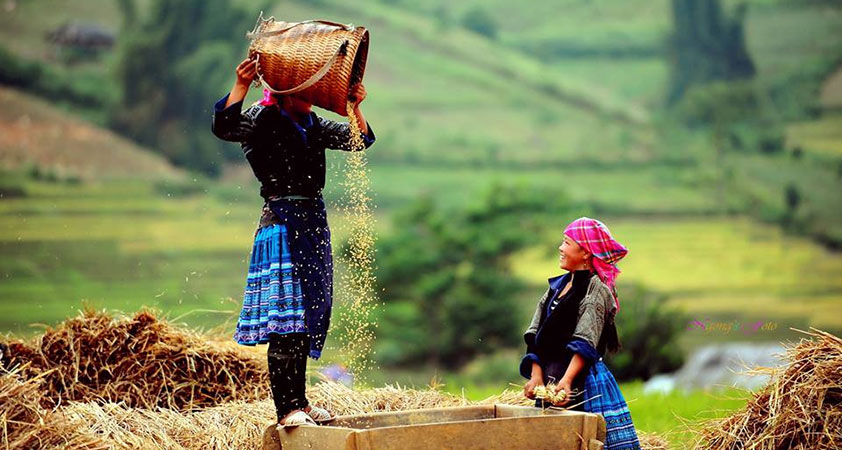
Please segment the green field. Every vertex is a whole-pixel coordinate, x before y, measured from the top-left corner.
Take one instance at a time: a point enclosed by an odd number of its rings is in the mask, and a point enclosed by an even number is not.
[[[800,147],[803,151],[816,156],[822,161],[833,161],[838,163],[842,158],[842,113],[829,114],[817,120],[794,123],[788,129],[787,137],[792,147]]]
[[[197,308],[228,311],[212,318],[200,315],[187,321],[194,325],[216,325],[223,316],[229,318],[237,310],[253,231],[261,203],[250,184],[242,188],[224,185],[212,187],[210,193],[175,198],[145,182],[105,182],[75,185],[28,182],[27,197],[0,201],[0,244],[3,248],[1,296],[3,329],[23,331],[28,322],[55,323],[78,308],[82,299],[99,306],[131,311],[143,304],[158,306],[176,316]],[[622,264],[624,282],[637,282],[670,296],[670,302],[695,315],[778,321],[782,328],[811,325],[832,330],[842,328],[842,277],[842,261],[837,255],[801,237],[788,235],[773,227],[745,218],[663,216],[658,219],[605,218],[617,237],[632,250]],[[409,202],[418,191],[449,199],[454,207],[470,201],[494,175],[476,171],[384,170],[372,168],[373,185],[383,199],[377,211],[379,231],[388,233],[388,217],[395,207]],[[556,247],[563,224],[573,218],[558,217],[558,232],[536,237],[536,245],[512,258],[511,270],[531,287],[524,295],[526,315],[546,278],[557,272]],[[469,175],[477,177],[475,189],[462,185],[457,196],[449,194]],[[343,238],[341,217],[334,214],[335,244]],[[650,204],[629,204],[644,211],[658,210],[653,198]],[[20,308],[20,304],[34,304],[35,308]],[[547,179],[531,173],[529,179]]]
[[[708,344],[741,341],[781,341],[801,337],[789,327],[842,331],[842,134],[842,116],[837,108],[822,106],[820,89],[842,60],[842,9],[828,2],[747,0],[746,39],[758,71],[752,87],[771,113],[770,124],[785,135],[781,149],[739,148],[724,153],[709,131],[683,126],[664,105],[670,77],[667,41],[672,25],[669,0],[534,1],[528,7],[503,0],[342,2],[298,0],[274,4],[268,13],[287,21],[321,18],[365,25],[372,33],[366,80],[369,96],[362,106],[379,140],[369,152],[377,231],[383,238],[393,231],[392,214],[424,195],[452,212],[467,209],[495,184],[524,188],[550,203],[559,202],[604,220],[631,252],[621,264],[620,292],[634,284],[666,296],[666,305],[684,310],[691,319],[724,326],[710,331],[688,330],[678,339],[686,351]],[[0,199],[0,332],[29,337],[75,313],[83,305],[133,312],[146,304],[189,326],[228,336],[238,315],[252,237],[262,202],[249,168],[232,164],[220,180],[210,180],[172,166],[147,150],[79,118],[106,125],[112,110],[75,109],[58,98],[39,98],[3,87],[0,91],[0,169]],[[114,82],[119,50],[85,61],[68,64],[43,35],[69,20],[88,18],[119,33],[123,22],[114,0],[50,2],[35,0],[10,2],[0,14],[0,45],[16,56],[48,67],[73,87],[115,99],[121,88]],[[746,392],[644,394],[641,381],[622,385],[638,429],[667,435],[674,447],[688,442],[694,420],[727,414],[745,403]],[[424,387],[436,375],[448,391],[477,401],[520,381],[515,371],[521,348],[509,348],[474,360],[458,371],[438,373],[432,367],[390,368],[364,375],[370,385],[398,382]],[[525,326],[549,276],[558,274],[556,248],[565,224],[575,217],[556,217],[557,225],[510,259],[511,274],[526,285],[516,296],[518,320]],[[335,207],[345,154],[334,152],[329,155],[327,193],[335,247],[348,233]],[[461,22],[480,8],[497,21],[494,39],[469,31]],[[724,331],[727,324],[770,323],[768,328],[752,333]],[[324,359],[312,368],[340,360],[337,336],[332,335]],[[218,62],[231,77],[218,87],[220,98],[230,86],[236,60]],[[742,1],[722,0],[727,13]],[[154,2],[139,0],[141,13]],[[206,98],[207,116],[216,98]],[[206,127],[184,133],[210,133]]]

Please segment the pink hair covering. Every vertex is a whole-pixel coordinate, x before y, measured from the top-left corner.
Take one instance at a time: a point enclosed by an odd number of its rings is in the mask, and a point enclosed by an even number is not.
[[[259,101],[259,104],[264,106],[268,106],[277,104],[278,102],[277,98],[272,94],[272,92],[267,89],[264,88],[263,93],[263,99]]]
[[[593,254],[592,260],[594,269],[599,277],[612,291],[617,309],[619,311],[619,302],[615,290],[615,281],[620,271],[616,266],[617,262],[627,255],[628,250],[621,244],[614,239],[606,226],[598,220],[585,217],[581,217],[568,225],[563,233]]]

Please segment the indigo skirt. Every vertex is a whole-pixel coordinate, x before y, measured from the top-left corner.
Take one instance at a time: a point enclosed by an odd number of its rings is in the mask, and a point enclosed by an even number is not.
[[[627,404],[614,377],[605,365],[601,359],[589,367],[585,380],[584,395],[585,400],[584,411],[602,415],[606,422],[606,435],[605,450],[640,450],[640,445]]]
[[[269,333],[285,334],[307,332],[304,302],[300,283],[295,276],[287,234],[286,226],[276,224],[259,229],[256,234],[250,260],[242,307],[238,320],[234,338],[237,343],[245,345],[265,344],[269,342]]]

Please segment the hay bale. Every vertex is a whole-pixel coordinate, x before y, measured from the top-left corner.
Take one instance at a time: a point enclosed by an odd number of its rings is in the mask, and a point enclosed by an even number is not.
[[[27,380],[43,373],[45,391],[41,405],[48,409],[68,401],[123,402],[128,406],[152,409],[159,406],[181,411],[206,406],[213,406],[226,401],[260,399],[268,396],[268,378],[265,361],[237,347],[236,343],[215,341],[195,332],[158,319],[153,311],[143,310],[130,317],[114,317],[105,312],[86,309],[76,317],[68,319],[31,342],[15,341],[8,344],[7,366],[14,367],[29,363],[21,372]]]
[[[340,383],[331,381],[322,381],[311,387],[307,392],[308,399],[314,404],[332,411],[338,415],[348,415],[416,409],[422,409],[455,406],[464,406],[472,403],[467,400],[432,388],[427,390],[408,389],[399,385],[388,385],[384,387],[362,390],[354,390]]]
[[[771,375],[771,382],[749,400],[745,408],[726,418],[709,421],[701,431],[695,447],[718,450],[752,448],[815,450],[828,450],[842,448],[842,339],[831,334],[812,328],[810,332],[803,332],[813,339],[802,339],[797,345],[788,347],[787,352],[788,364],[782,368],[761,370]]]
[[[194,412],[180,412],[160,407],[153,410],[129,407],[124,404],[107,403],[103,404],[72,402],[61,409],[67,420],[85,434],[97,436],[108,442],[111,449],[126,449],[151,448],[165,450],[227,450],[256,448],[266,426],[275,420],[275,409],[270,400],[255,402],[232,402]]]
[[[53,448],[69,448],[85,450],[96,450],[109,448],[102,440],[78,431],[64,417],[61,413],[46,410],[41,407],[43,376],[27,379],[21,377],[21,369],[9,371],[0,368],[0,446],[4,449],[24,449],[31,450]]]
[[[642,450],[669,450],[669,445],[668,441],[659,435],[655,433],[642,432],[638,430],[638,437],[640,445]]]

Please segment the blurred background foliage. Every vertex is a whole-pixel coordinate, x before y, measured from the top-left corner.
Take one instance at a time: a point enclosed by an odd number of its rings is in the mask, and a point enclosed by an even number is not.
[[[372,34],[364,110],[379,138],[369,153],[378,234],[377,273],[382,303],[376,314],[378,371],[366,375],[373,381],[424,383],[438,375],[455,391],[467,385],[475,397],[516,382],[523,332],[549,277],[558,275],[556,249],[564,225],[584,213],[602,219],[632,251],[621,264],[619,331],[625,349],[608,362],[619,380],[642,379],[677,369],[692,349],[718,342],[787,340],[796,336],[789,327],[842,330],[842,14],[839,2],[827,0],[583,0],[532,1],[528,8],[505,0],[344,2],[337,0],[267,2],[132,0],[6,0],[0,13],[0,214],[0,330],[29,336],[75,312],[81,302],[130,311],[149,304],[192,326],[231,332],[238,311],[249,248],[261,203],[254,180],[235,145],[219,142],[208,132],[213,103],[228,91],[248,43],[245,36],[262,10],[282,20],[328,19],[365,25]],[[777,323],[776,330],[740,336],[686,330],[689,320]],[[326,199],[338,199],[344,154],[330,153]],[[347,235],[344,216],[331,210],[335,250],[341,252]]]

